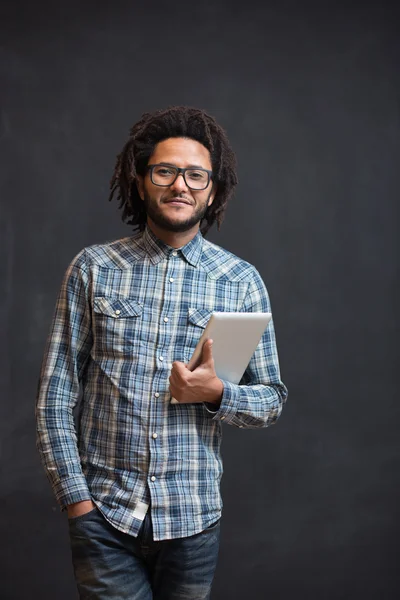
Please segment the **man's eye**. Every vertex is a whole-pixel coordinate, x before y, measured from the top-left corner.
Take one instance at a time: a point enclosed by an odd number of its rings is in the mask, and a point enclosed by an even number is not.
[[[202,171],[188,171],[187,174],[188,175],[190,179],[199,180],[206,179],[206,173]]]
[[[166,168],[168,167],[160,167],[155,170],[155,174],[166,177],[173,175],[174,175],[174,171],[171,169]]]

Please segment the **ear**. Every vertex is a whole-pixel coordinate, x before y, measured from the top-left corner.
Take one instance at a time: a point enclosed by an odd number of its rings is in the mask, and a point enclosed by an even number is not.
[[[143,202],[144,199],[144,179],[142,175],[136,174],[136,184],[138,191],[140,197]]]
[[[215,196],[217,192],[218,186],[215,184],[214,184],[208,200],[208,208],[213,203]]]

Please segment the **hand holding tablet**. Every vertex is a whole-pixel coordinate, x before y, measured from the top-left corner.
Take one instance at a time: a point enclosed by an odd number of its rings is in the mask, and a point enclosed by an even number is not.
[[[263,334],[271,319],[271,313],[223,312],[213,312],[207,325],[187,366],[189,370],[193,371],[201,359],[203,343],[208,339],[213,339],[213,355],[216,373],[219,378],[234,383],[239,383]],[[172,397],[171,404],[179,404],[177,400]]]

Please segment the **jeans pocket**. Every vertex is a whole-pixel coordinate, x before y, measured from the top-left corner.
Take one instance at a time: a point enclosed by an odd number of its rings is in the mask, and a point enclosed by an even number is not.
[[[73,517],[68,517],[68,521],[70,525],[75,524],[75,523],[84,521],[94,515],[98,510],[96,506],[94,508],[89,511],[84,513],[81,515]]]
[[[205,530],[206,531],[211,531],[217,529],[220,523],[220,517],[219,519],[208,526]]]

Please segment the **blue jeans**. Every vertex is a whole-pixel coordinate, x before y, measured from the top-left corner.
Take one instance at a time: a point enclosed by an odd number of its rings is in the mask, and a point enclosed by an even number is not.
[[[97,508],[79,517],[69,519],[69,528],[74,571],[80,599],[107,600],[208,600],[218,557],[220,525],[219,521],[200,533],[189,537],[162,541],[153,541],[151,518],[148,511],[137,538],[121,532],[108,523],[99,510]]]

